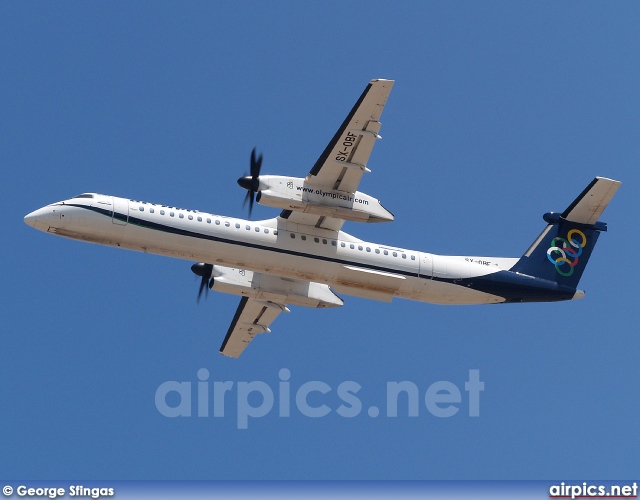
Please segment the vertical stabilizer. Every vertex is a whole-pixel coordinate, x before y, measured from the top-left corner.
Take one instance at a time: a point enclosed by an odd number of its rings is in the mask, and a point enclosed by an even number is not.
[[[617,190],[621,182],[597,176],[562,214],[550,213],[545,214],[544,218],[548,225],[520,259],[511,269],[512,271],[556,282],[561,285],[576,288],[600,233],[607,230],[607,225],[598,219]]]

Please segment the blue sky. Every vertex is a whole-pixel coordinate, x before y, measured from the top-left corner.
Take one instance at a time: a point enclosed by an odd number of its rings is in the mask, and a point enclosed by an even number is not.
[[[625,478],[638,473],[640,368],[638,362],[637,266],[630,250],[637,247],[640,59],[640,5],[628,2],[404,2],[188,2],[7,2],[0,4],[0,157],[5,175],[0,188],[5,204],[3,259],[0,412],[0,470],[6,479],[464,479]],[[447,307],[398,300],[388,304],[347,297],[343,309],[323,311],[295,308],[272,324],[273,333],[257,338],[238,361],[217,354],[239,299],[215,293],[196,306],[197,285],[188,262],[91,245],[46,235],[27,227],[21,219],[34,209],[82,192],[92,191],[233,216],[246,216],[236,179],[247,171],[252,146],[264,153],[263,173],[305,176],[371,78],[397,80],[381,119],[383,140],[376,143],[361,190],[376,197],[397,217],[393,224],[345,225],[345,230],[363,239],[442,254],[520,256],[543,227],[542,213],[563,210],[597,174],[624,182],[603,217],[610,229],[600,239],[581,282],[587,298],[569,303]],[[166,381],[196,382],[199,369],[207,368],[211,381],[263,381],[277,392],[280,369],[290,370],[292,392],[308,381],[324,381],[333,391],[309,401],[337,408],[336,387],[345,380],[360,383],[364,411],[356,417],[309,418],[294,410],[288,419],[274,411],[237,430],[234,390],[224,418],[164,418],[154,404],[155,390]],[[433,382],[450,381],[463,392],[458,414],[448,418],[434,417],[421,402],[419,416],[367,416],[369,405],[384,406],[387,381],[414,382],[422,397]],[[469,417],[464,383],[475,368],[485,384],[478,418]],[[279,211],[257,205],[254,219],[274,217]]]

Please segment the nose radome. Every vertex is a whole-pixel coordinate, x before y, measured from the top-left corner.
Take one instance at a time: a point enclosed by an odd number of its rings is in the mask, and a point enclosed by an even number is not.
[[[52,211],[50,206],[46,206],[32,212],[28,214],[24,217],[24,222],[28,225],[36,229],[43,230],[47,227],[47,222],[51,215]]]
[[[34,228],[38,218],[38,210],[27,214],[24,218],[24,222],[28,225]]]

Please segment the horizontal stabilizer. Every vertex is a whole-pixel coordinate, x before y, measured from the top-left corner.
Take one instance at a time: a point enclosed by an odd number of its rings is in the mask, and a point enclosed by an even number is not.
[[[562,218],[568,221],[587,225],[591,225],[595,224],[614,195],[622,182],[602,177],[596,177],[561,215]]]

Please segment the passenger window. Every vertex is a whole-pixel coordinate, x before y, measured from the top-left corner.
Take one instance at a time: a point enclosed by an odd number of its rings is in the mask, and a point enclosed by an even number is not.
[[[362,251],[363,249],[363,247],[359,245],[358,248],[359,251]]]
[[[327,240],[325,239],[322,240],[323,244],[327,244]]]
[[[259,232],[258,233],[260,232],[260,228],[259,227],[255,227],[255,232]]]
[[[397,252],[393,252],[393,257],[397,257]]]
[[[305,235],[301,235],[301,239],[304,241],[306,241],[306,236]]]
[[[197,221],[200,222],[202,222],[202,217],[197,217]]]
[[[411,255],[411,260],[415,260],[415,256],[413,255]]]
[[[314,240],[314,242],[319,243],[319,238],[315,237]]]
[[[265,228],[264,231],[265,234],[269,234],[269,229]]]
[[[238,223],[236,223],[235,226],[238,230],[240,228],[240,224]]]
[[[290,233],[290,237],[294,239],[295,239],[295,234],[294,233]]]
[[[184,214],[180,213],[179,215],[179,219],[180,217],[181,219],[184,218]]]
[[[370,247],[366,247],[366,251],[369,252],[371,251]]]
[[[402,258],[405,259],[406,259],[406,254],[402,254]]]
[[[245,228],[246,230],[250,230],[252,228],[248,225],[246,225]]]
[[[337,247],[337,241],[333,240],[332,240],[331,244],[333,245],[331,246]]]
[[[188,215],[188,219],[191,220],[193,220],[193,216],[192,215]]]
[[[354,249],[355,248],[354,244],[350,244],[350,249]]]
[[[154,208],[150,208],[150,213],[154,213]]]
[[[206,221],[209,225],[211,223],[211,219],[209,218],[207,218]]]
[[[160,210],[160,215],[165,215],[165,211],[164,210]]]
[[[144,207],[140,206],[139,209],[139,211],[144,211]]]
[[[343,242],[341,242],[341,247],[344,248],[346,247],[346,244]]]
[[[383,252],[385,256],[388,255],[388,251],[386,250],[383,251]]]
[[[173,217],[174,217],[174,212],[170,212],[170,216]]]
[[[378,254],[380,254],[380,250],[379,249],[375,249],[375,253]]]
[[[276,235],[278,234],[278,231],[276,230],[274,230],[273,234]]]
[[[226,227],[230,227],[230,223],[227,221],[226,220],[225,225]]]

